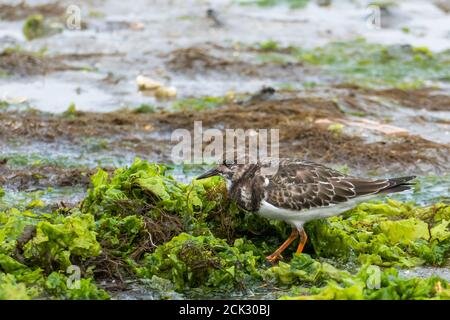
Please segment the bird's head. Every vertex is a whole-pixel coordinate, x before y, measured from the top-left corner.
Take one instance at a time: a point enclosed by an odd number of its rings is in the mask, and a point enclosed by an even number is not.
[[[196,178],[198,180],[208,178],[214,176],[221,176],[227,180],[233,182],[238,180],[245,174],[252,164],[239,164],[235,162],[231,162],[224,160],[221,164],[205,172]]]

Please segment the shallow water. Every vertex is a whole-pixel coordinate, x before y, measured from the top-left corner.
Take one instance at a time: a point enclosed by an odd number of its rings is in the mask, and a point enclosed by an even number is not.
[[[93,54],[93,56],[80,56],[66,60],[67,65],[80,67],[84,70],[48,73],[40,76],[0,78],[0,99],[26,99],[28,105],[39,110],[55,113],[64,112],[72,102],[78,110],[102,112],[117,110],[126,107],[133,108],[143,103],[152,104],[164,108],[171,106],[172,101],[157,101],[154,97],[141,94],[137,89],[135,78],[142,73],[178,90],[178,98],[193,96],[220,96],[230,92],[255,92],[265,85],[280,87],[287,83],[297,86],[302,83],[329,83],[329,76],[302,68],[282,68],[271,66],[265,68],[262,74],[251,76],[243,74],[241,69],[220,70],[172,70],[167,64],[174,50],[182,48],[205,48],[216,57],[230,61],[245,61],[256,70],[260,68],[255,62],[255,55],[244,52],[240,47],[274,39],[282,46],[294,45],[309,48],[326,44],[330,42],[351,40],[363,35],[368,41],[385,44],[408,44],[427,47],[434,51],[448,49],[450,42],[450,17],[428,1],[399,1],[397,7],[391,8],[384,27],[379,30],[369,27],[366,22],[367,10],[365,1],[334,1],[331,8],[318,7],[313,0],[305,9],[291,10],[283,5],[267,8],[252,6],[242,6],[235,2],[223,0],[207,1],[135,1],[132,6],[115,1],[81,1],[82,19],[88,26],[86,30],[76,31],[66,29],[63,33],[32,41],[26,41],[21,33],[22,21],[0,21],[0,49],[14,44],[33,51],[45,48],[49,57],[64,54]],[[441,143],[450,143],[450,114],[446,112],[436,113],[424,110],[396,108],[389,110],[383,107],[378,117],[391,117],[394,125],[408,128],[410,132]],[[214,28],[205,15],[206,8],[215,8],[224,23],[224,28]],[[412,119],[416,116],[443,120],[443,122],[418,123]],[[139,24],[139,28],[133,27],[132,23]]]
[[[24,210],[29,209],[28,205],[34,200],[38,199],[42,200],[45,206],[41,209],[45,212],[50,212],[49,207],[56,206],[62,203],[69,206],[75,205],[85,198],[86,194],[86,189],[79,187],[60,187],[58,188],[51,188],[43,190],[36,190],[32,192],[29,191],[25,192],[21,192],[5,190],[5,195],[0,200],[0,211],[10,208],[16,208],[20,210]]]
[[[9,162],[12,167],[23,167],[35,164],[50,164],[59,165],[67,168],[74,167],[85,167],[94,168],[99,166],[104,167],[119,167],[131,164],[136,156],[136,154],[124,152],[124,150],[108,148],[108,141],[94,141],[86,139],[84,144],[74,144],[69,142],[63,143],[42,143],[44,142],[25,143],[21,142],[7,145],[2,147],[1,157],[10,159]]]
[[[416,268],[404,270],[399,270],[400,277],[401,276],[407,278],[417,277],[422,278],[428,278],[432,276],[437,276],[448,281],[450,281],[450,272],[449,268],[445,268],[425,267],[416,267]]]
[[[366,24],[367,9],[364,1],[335,1],[331,8],[318,7],[313,1],[303,10],[291,10],[283,6],[265,8],[242,6],[232,1],[219,0],[211,1],[134,1],[132,7],[120,1],[81,1],[82,18],[88,25],[88,29],[79,31],[66,30],[60,34],[30,42],[25,41],[21,32],[22,24],[18,22],[0,22],[1,37],[9,37],[26,49],[37,50],[46,47],[49,55],[69,53],[101,53],[106,55],[72,61],[72,64],[92,69],[92,71],[53,73],[30,79],[0,79],[0,96],[25,96],[35,108],[52,112],[63,112],[72,101],[82,110],[95,111],[112,111],[127,105],[134,106],[146,102],[155,102],[152,98],[142,96],[138,93],[134,82],[137,75],[146,74],[178,88],[179,96],[222,95],[229,91],[255,91],[263,85],[286,82],[285,74],[269,78],[260,77],[251,79],[236,73],[223,78],[220,73],[184,75],[173,72],[164,67],[165,55],[176,48],[200,47],[207,43],[236,49],[221,52],[221,57],[233,60],[240,52],[237,43],[249,45],[275,38],[281,45],[312,47],[335,41],[351,40],[358,36],[363,36],[370,41],[386,44],[410,44],[416,46],[426,46],[435,51],[446,49],[449,43],[450,18],[428,1],[403,1],[393,10],[389,19],[401,22],[380,30],[371,29]],[[204,16],[208,7],[214,8],[224,22],[225,28],[213,28],[210,21]],[[101,80],[111,74],[120,82],[108,84]],[[142,29],[135,30],[129,27],[128,23],[142,23]],[[305,76],[292,80],[309,81]],[[411,32],[407,34],[401,28],[411,28]]]

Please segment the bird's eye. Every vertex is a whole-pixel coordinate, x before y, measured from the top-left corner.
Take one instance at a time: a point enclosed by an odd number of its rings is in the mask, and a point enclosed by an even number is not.
[[[228,168],[230,168],[233,164],[234,163],[230,160],[225,159],[223,162],[223,166],[224,165]]]

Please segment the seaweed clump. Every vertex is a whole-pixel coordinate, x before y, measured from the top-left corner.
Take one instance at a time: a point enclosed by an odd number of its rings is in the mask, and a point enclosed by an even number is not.
[[[100,253],[101,248],[95,237],[95,225],[93,217],[76,212],[67,217],[59,213],[37,215],[29,211],[20,212],[14,208],[4,212],[0,212],[0,299],[28,299],[44,297],[64,299],[105,299],[110,296],[103,290],[98,288],[89,274],[90,270],[81,270],[78,276],[71,281],[70,267]]]
[[[92,177],[93,186],[81,206],[82,212],[93,214],[96,218],[98,237],[102,245],[102,253],[90,262],[96,265],[94,272],[99,278],[114,278],[123,280],[131,276],[149,278],[155,276],[173,281],[176,288],[182,290],[185,286],[194,287],[199,286],[212,287],[219,282],[214,278],[221,277],[222,286],[229,289],[237,287],[243,283],[234,278],[217,275],[222,272],[234,273],[236,277],[246,278],[247,270],[253,270],[260,257],[254,257],[241,238],[232,245],[225,240],[215,237],[214,234],[226,234],[221,218],[220,212],[228,209],[231,215],[239,212],[229,206],[223,193],[223,182],[219,179],[210,179],[206,181],[196,181],[188,185],[178,182],[167,174],[167,167],[150,163],[138,159],[128,168],[118,169],[111,179],[102,169]],[[206,285],[200,279],[209,279]],[[234,224],[228,228],[237,228]],[[250,277],[255,276],[254,271]]]
[[[443,265],[448,263],[449,233],[449,206],[444,204],[421,208],[396,202],[362,204],[342,217],[312,222],[307,225],[312,244],[307,247],[308,254],[294,255],[292,260],[273,267],[267,265],[264,257],[282,242],[280,236],[290,231],[284,223],[274,223],[240,210],[227,200],[224,183],[220,178],[212,178],[187,184],[180,183],[168,174],[168,167],[137,160],[130,166],[116,170],[112,176],[100,169],[92,178],[92,186],[84,200],[75,208],[61,208],[50,213],[37,201],[24,212],[11,208],[0,213],[0,299],[48,298],[53,299],[107,299],[111,294],[98,285],[115,279],[119,285],[108,290],[125,289],[128,280],[134,280],[157,292],[159,297],[171,297],[175,294],[209,296],[216,293],[228,293],[284,287],[284,291],[274,295],[304,299],[406,299],[449,298],[449,284],[436,276],[426,279],[400,277],[392,267],[410,267],[422,264]]]
[[[24,35],[27,40],[32,40],[56,34],[63,31],[63,26],[55,22],[52,23],[46,20],[43,15],[39,14],[33,14],[28,17],[25,22],[22,29]]]
[[[413,267],[425,264],[436,266],[442,266],[448,263],[450,248],[450,206],[443,204],[436,204],[430,207],[415,207],[409,204],[388,200],[388,203],[363,203],[343,216],[312,222],[307,226],[316,253],[320,256],[338,258],[344,262],[355,261],[363,264],[368,263],[381,266]]]
[[[32,15],[27,18],[23,27],[23,33],[27,40],[31,40],[45,36],[47,32],[44,23],[44,17],[41,15]]]
[[[440,298],[441,299],[450,299],[450,286],[447,281],[434,276],[427,279],[415,278],[406,279],[399,276],[397,269],[389,268],[382,270],[376,266],[368,264],[363,265],[356,274],[341,270],[326,262],[320,262],[305,254],[295,255],[290,264],[282,263],[278,266],[267,270],[267,277],[274,279],[279,283],[291,286],[288,294],[281,299],[314,300],[361,300],[365,299],[376,300],[403,300]]]
[[[155,276],[170,280],[177,290],[184,291],[190,288],[198,288],[228,291],[238,288],[243,289],[262,279],[259,270],[263,257],[257,254],[259,250],[253,245],[245,242],[239,238],[233,245],[229,245],[225,240],[216,238],[212,236],[201,236],[197,237],[183,233],[174,238],[169,242],[157,248],[154,253],[148,254],[143,258],[143,267],[138,270],[138,274],[146,279]]]

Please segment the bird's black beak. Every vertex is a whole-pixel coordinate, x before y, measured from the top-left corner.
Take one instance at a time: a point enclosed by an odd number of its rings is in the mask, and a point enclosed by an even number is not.
[[[215,168],[214,168],[212,169],[211,169],[202,174],[195,179],[199,180],[219,175],[219,171]]]

